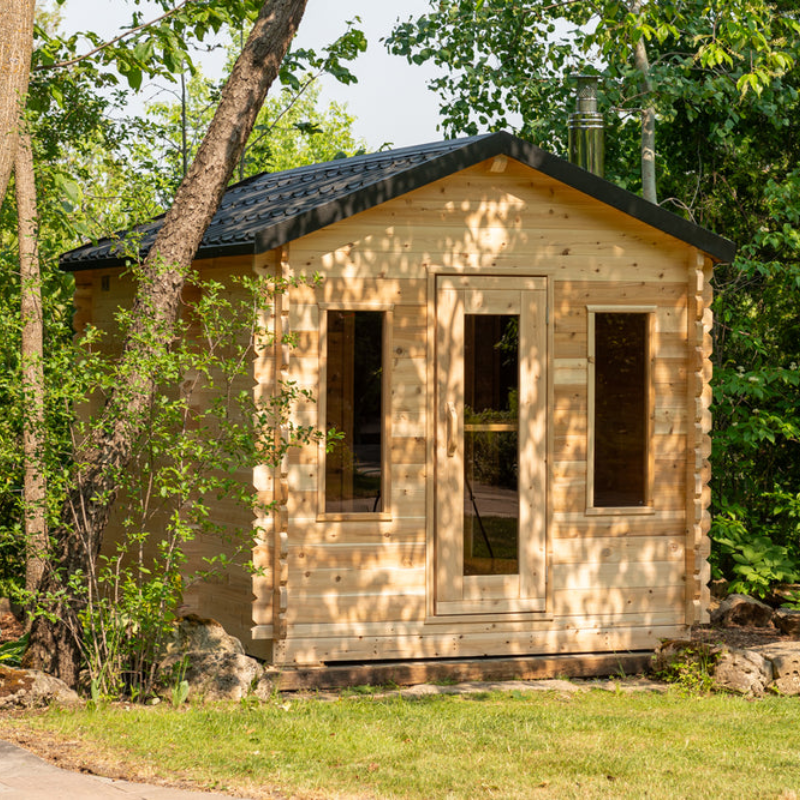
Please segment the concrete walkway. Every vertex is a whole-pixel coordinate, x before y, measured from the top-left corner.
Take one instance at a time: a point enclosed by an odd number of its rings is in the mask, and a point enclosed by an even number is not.
[[[88,775],[61,769],[46,762],[37,756],[13,744],[0,740],[0,800],[103,800],[224,800],[230,800],[230,795],[181,790]]]

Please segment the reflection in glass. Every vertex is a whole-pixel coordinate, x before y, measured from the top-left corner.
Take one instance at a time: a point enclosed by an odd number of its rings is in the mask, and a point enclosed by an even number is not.
[[[381,493],[382,475],[383,422],[382,371],[383,313],[370,311],[329,311],[327,329],[326,427],[343,434],[326,456],[325,511],[330,513],[377,512],[383,510]]]
[[[519,321],[516,315],[465,315],[465,330],[464,539],[464,575],[517,574],[519,532],[518,447]]]

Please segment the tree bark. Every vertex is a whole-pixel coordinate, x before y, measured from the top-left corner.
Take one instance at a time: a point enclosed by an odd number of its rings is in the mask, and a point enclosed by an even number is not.
[[[0,0],[0,203],[4,197],[15,161],[21,113],[29,79],[33,42],[34,0]]]
[[[54,532],[58,550],[48,563],[42,593],[53,598],[46,613],[35,618],[24,665],[49,671],[73,687],[77,684],[81,653],[79,613],[84,602],[81,593],[69,587],[69,576],[89,575],[101,546],[103,533],[117,489],[117,475],[125,469],[144,424],[156,388],[149,359],[172,342],[185,277],[205,231],[221,199],[241,151],[303,15],[307,0],[266,0],[222,94],[215,116],[142,268],[131,321],[117,371],[118,382],[105,407],[94,439],[76,455],[74,482],[63,507],[58,528]]]
[[[43,575],[48,542],[45,515],[44,412],[43,327],[41,280],[38,254],[36,192],[31,145],[29,134],[23,131],[19,137],[15,162],[15,187],[17,203],[21,286],[21,310],[22,332],[21,354],[22,370],[22,391],[24,414],[23,431],[24,471],[24,514],[26,550],[26,588],[32,595],[37,592]]]
[[[655,109],[652,103],[652,86],[650,80],[650,64],[644,40],[641,36],[634,47],[634,66],[641,73],[640,90],[643,98],[641,142],[641,170],[643,198],[652,203],[657,204],[657,196],[655,162],[655,136],[656,120]],[[631,5],[631,12],[636,15],[641,14],[641,4],[638,0]]]

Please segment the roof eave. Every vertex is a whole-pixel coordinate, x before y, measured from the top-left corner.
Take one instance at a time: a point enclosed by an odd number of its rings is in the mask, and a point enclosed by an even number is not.
[[[252,256],[256,253],[252,242],[245,243],[219,244],[201,247],[197,252],[193,260],[199,260],[246,255]],[[78,272],[89,270],[124,267],[133,259],[129,257],[108,256],[88,261],[64,261],[62,256],[59,267],[66,272]],[[144,253],[140,256],[144,259]]]

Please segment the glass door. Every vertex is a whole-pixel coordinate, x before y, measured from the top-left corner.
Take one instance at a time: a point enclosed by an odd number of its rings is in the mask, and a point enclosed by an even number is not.
[[[494,612],[544,611],[545,591],[546,469],[546,288],[544,279],[440,277],[437,288],[437,353],[438,417],[436,532],[436,613],[464,614]]]

